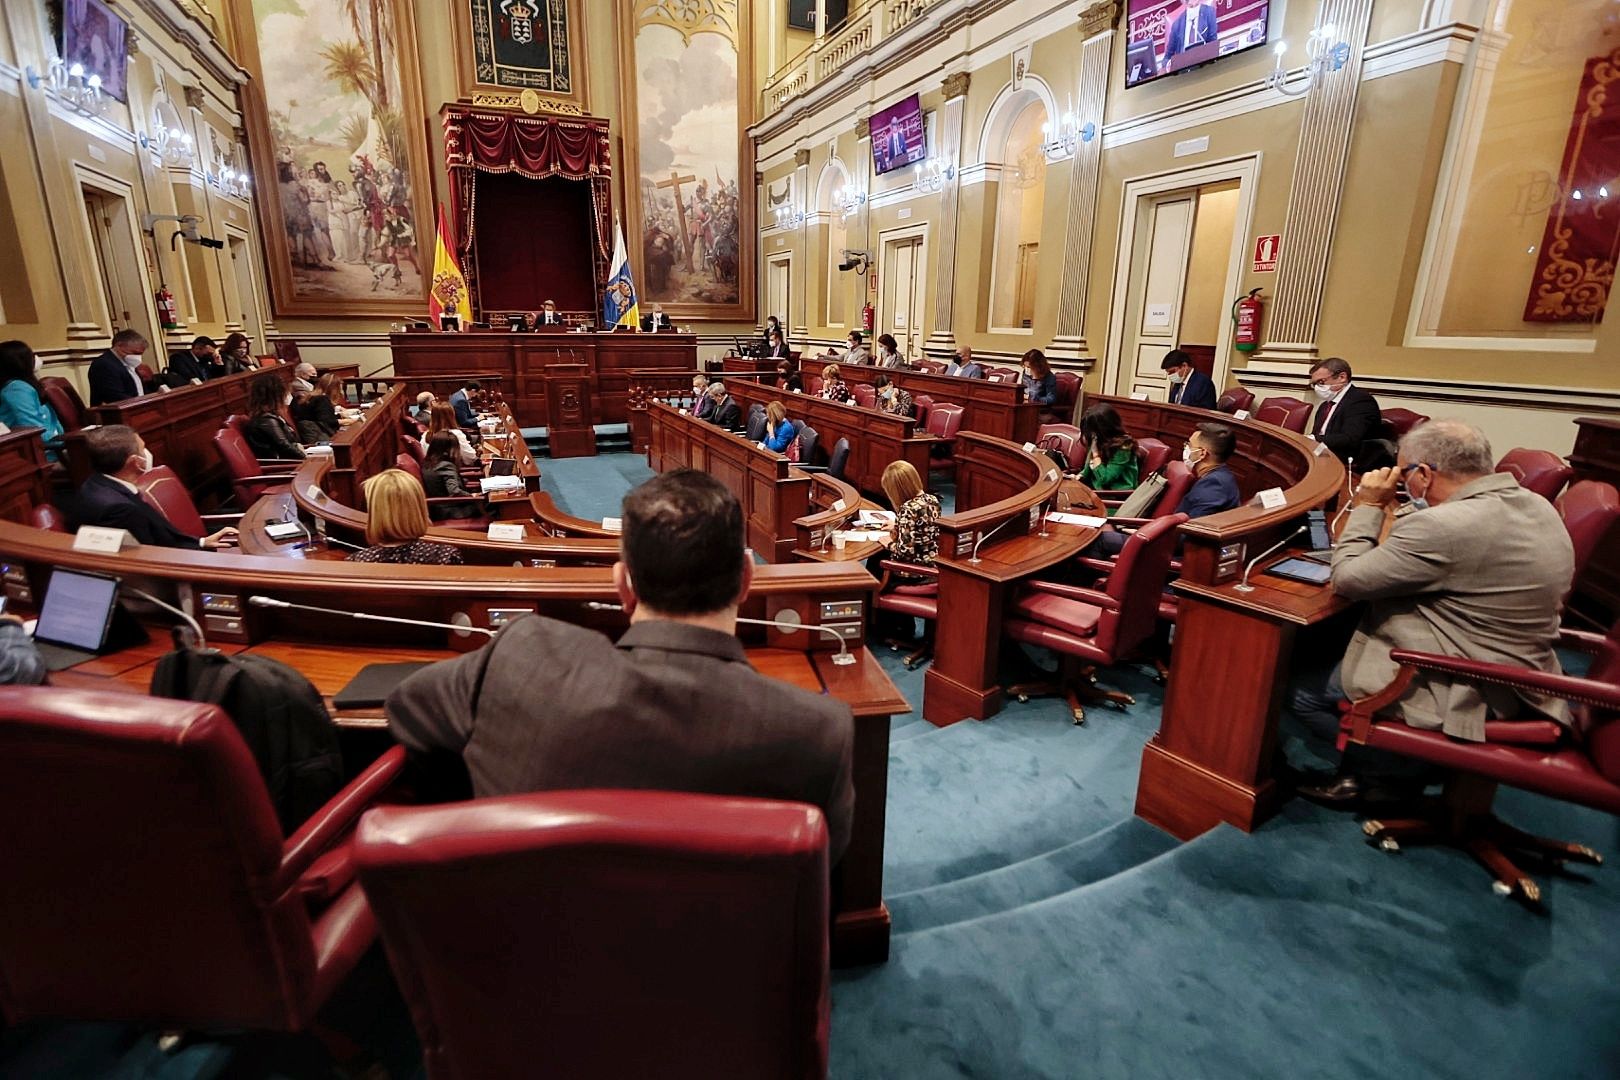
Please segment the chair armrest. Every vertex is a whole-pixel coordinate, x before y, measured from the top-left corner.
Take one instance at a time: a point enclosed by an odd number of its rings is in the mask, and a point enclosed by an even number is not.
[[[1117,516],[1110,518],[1110,524],[1121,530],[1131,530],[1141,528],[1154,519],[1143,517],[1124,517]]]
[[[221,526],[237,524],[244,515],[241,511],[234,513],[212,514],[199,515],[205,524],[216,523]]]
[[[230,482],[234,484],[250,484],[254,483],[273,484],[289,484],[293,478],[292,473],[280,473],[276,474],[263,474],[244,477],[230,477]]]
[[[406,756],[405,747],[395,744],[304,823],[285,843],[274,889],[275,894],[279,895],[296,886],[303,875],[325,851],[329,849],[354,826],[361,814],[372,806],[403,772]]]
[[[261,458],[255,460],[261,469],[270,472],[291,472],[305,464],[307,459],[267,459]]]
[[[1092,589],[1062,583],[1037,580],[1032,580],[1027,583],[1031,589],[1097,606],[1109,611],[1118,611],[1121,603],[1109,594]]]
[[[1548,694],[1565,700],[1599,708],[1620,710],[1620,685],[1581,677],[1550,673],[1504,665],[1405,650],[1393,650],[1390,657],[1398,663],[1419,670],[1455,675],[1472,681]]]

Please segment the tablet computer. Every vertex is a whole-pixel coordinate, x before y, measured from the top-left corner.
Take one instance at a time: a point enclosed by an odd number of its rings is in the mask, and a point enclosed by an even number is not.
[[[59,671],[93,658],[105,649],[117,606],[118,580],[108,576],[58,568],[52,573],[34,633],[35,641],[50,670]]]
[[[1292,580],[1315,584],[1326,584],[1331,578],[1331,568],[1318,562],[1296,557],[1289,557],[1265,569],[1264,573]]]

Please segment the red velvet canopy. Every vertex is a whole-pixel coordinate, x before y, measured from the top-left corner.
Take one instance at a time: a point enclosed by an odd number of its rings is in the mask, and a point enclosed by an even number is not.
[[[450,185],[452,219],[464,271],[473,297],[479,299],[477,236],[478,174],[515,174],[533,180],[558,178],[589,183],[591,205],[593,294],[598,297],[611,269],[611,155],[607,120],[587,117],[533,116],[505,111],[481,109],[465,104],[447,104],[442,111]]]

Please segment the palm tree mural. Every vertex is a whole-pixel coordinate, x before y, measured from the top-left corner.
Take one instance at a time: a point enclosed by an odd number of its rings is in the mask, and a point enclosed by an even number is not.
[[[388,69],[388,58],[394,43],[394,34],[389,8],[389,0],[342,0],[343,8],[350,21],[358,42],[370,42],[370,62],[373,71],[379,76]],[[377,76],[374,80],[375,96],[367,94],[379,110],[388,108],[390,101],[386,79]]]
[[[382,81],[365,48],[357,41],[334,42],[321,49],[319,54],[326,62],[324,72],[327,77],[349,91],[364,97],[371,103],[374,112],[380,108],[376,93],[381,89]]]

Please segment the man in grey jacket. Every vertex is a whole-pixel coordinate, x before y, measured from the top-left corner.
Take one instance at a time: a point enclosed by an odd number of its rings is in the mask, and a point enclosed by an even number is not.
[[[421,670],[396,689],[385,704],[391,733],[412,751],[452,751],[463,756],[477,796],[572,788],[655,789],[802,801],[819,806],[827,817],[830,859],[838,859],[850,837],[854,797],[852,774],[853,717],[847,704],[766,677],[753,670],[735,630],[738,606],[749,590],[754,564],[744,545],[743,517],[738,501],[717,479],[691,469],[656,476],[627,495],[622,508],[621,559],[614,567],[615,586],[632,624],[616,644],[599,632],[537,615],[516,620],[480,651]]]
[[[1397,466],[1364,475],[1332,557],[1332,587],[1337,594],[1367,606],[1342,662],[1323,683],[1296,686],[1290,703],[1293,713],[1317,736],[1332,739],[1338,730],[1338,700],[1366,698],[1388,686],[1399,669],[1390,652],[1402,648],[1558,673],[1556,653],[1561,607],[1573,577],[1573,550],[1560,517],[1545,499],[1521,488],[1511,475],[1494,472],[1490,443],[1479,429],[1458,420],[1436,420],[1416,427],[1401,442]],[[1535,711],[1567,725],[1572,718],[1561,700],[1420,672],[1393,710],[1414,728],[1439,729],[1461,740],[1483,741],[1486,718]],[[1363,793],[1355,760],[1343,762],[1333,782],[1300,792],[1323,801],[1349,802]],[[1379,536],[1403,479],[1411,501],[1381,541]]]

